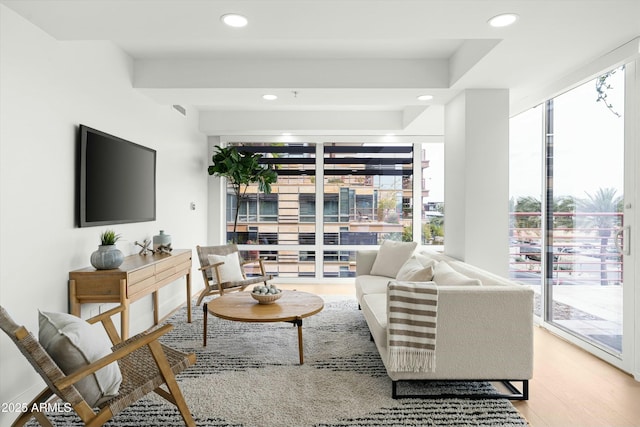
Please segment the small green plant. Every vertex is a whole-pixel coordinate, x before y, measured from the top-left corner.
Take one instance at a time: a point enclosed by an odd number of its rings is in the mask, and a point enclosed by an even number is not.
[[[121,234],[116,234],[115,231],[111,230],[107,230],[100,234],[100,236],[102,245],[113,245],[121,238]]]

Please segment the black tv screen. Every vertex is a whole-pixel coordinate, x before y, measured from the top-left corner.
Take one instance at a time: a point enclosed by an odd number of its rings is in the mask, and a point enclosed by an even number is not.
[[[79,134],[79,174],[78,178],[79,198],[79,226],[83,227],[114,224],[152,221],[156,219],[156,151],[151,149],[80,124]]]

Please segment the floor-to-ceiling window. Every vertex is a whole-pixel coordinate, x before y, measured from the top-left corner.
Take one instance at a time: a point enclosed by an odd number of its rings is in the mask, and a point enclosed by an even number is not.
[[[421,144],[421,148],[420,168],[422,176],[421,187],[422,207],[421,232],[420,230],[421,242],[424,245],[429,245],[435,250],[442,250],[444,245],[444,144],[440,143],[427,143]]]
[[[269,143],[254,142],[240,144],[243,150],[262,155],[261,162],[276,167],[278,172],[278,178],[269,195],[258,191],[257,185],[250,186],[241,201],[238,217],[237,238],[242,248],[248,249],[242,253],[247,257],[259,256],[265,260],[264,265],[269,274],[282,277],[316,277],[316,251],[315,242],[317,217],[316,212],[316,144],[303,142],[297,143]],[[233,190],[228,186],[226,216],[228,240],[232,238],[235,211]]]
[[[408,142],[387,143],[374,141],[338,142],[313,141],[305,142],[241,142],[229,141],[228,144],[241,145],[245,151],[262,154],[262,162],[274,165],[278,172],[278,179],[270,195],[257,192],[257,186],[250,187],[240,202],[236,237],[245,256],[261,256],[269,273],[282,278],[301,278],[306,277],[345,278],[355,276],[355,253],[358,248],[375,247],[384,240],[417,241],[441,246],[443,241],[443,172],[442,143],[423,144]],[[235,199],[229,189],[226,204],[227,239],[231,240],[236,210]],[[424,172],[430,169],[432,162],[436,167],[434,171]]]
[[[413,240],[413,236],[405,232],[411,226],[413,214],[413,144],[344,143],[329,143],[323,145],[324,178],[322,191],[324,199],[324,213],[322,234],[324,238],[324,258],[323,277],[349,277],[354,275],[355,252],[349,246],[379,245],[383,240]],[[344,264],[349,261],[349,268]]]
[[[534,288],[535,294],[534,313],[541,317],[542,255],[542,192],[543,152],[542,147],[544,110],[543,106],[538,106],[511,118],[510,123],[510,270],[511,277]]]
[[[627,279],[625,257],[625,209],[625,176],[632,175],[637,167],[625,157],[625,145],[632,143],[625,138],[625,97],[628,93],[625,82],[625,66],[610,70],[539,105],[512,118],[510,145],[511,247],[510,271],[513,278],[535,289],[536,295],[535,313],[542,322],[619,359],[624,359],[624,292]]]

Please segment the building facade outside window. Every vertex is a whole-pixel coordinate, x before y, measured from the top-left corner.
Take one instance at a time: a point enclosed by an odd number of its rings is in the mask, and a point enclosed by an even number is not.
[[[229,141],[230,145],[240,145],[248,151],[261,154],[263,163],[275,166],[278,172],[278,180],[269,195],[258,192],[257,186],[251,186],[241,202],[238,220],[238,240],[245,256],[261,256],[269,273],[281,278],[294,277],[353,277],[355,273],[355,254],[358,247],[375,247],[385,240],[407,241],[420,240],[426,244],[442,244],[443,236],[432,233],[442,222],[442,199],[433,202],[427,198],[429,191],[424,184],[443,186],[442,176],[428,180],[423,179],[423,168],[430,167],[420,144],[405,143],[387,144],[360,142],[334,143],[283,143],[247,142],[237,143]],[[235,210],[235,200],[229,187],[227,195],[226,217],[228,240],[233,229]],[[413,232],[414,215],[420,220],[421,230],[415,240]],[[422,186],[416,194],[414,186],[415,178]],[[413,160],[418,146],[418,161]]]

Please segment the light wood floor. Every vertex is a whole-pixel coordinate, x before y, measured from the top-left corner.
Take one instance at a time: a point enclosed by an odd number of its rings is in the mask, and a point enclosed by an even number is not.
[[[534,376],[529,385],[530,396],[528,401],[513,402],[515,406],[533,427],[625,427],[640,426],[640,382],[635,381],[633,377],[577,347],[541,328],[536,327],[534,334]],[[279,288],[303,290],[323,295],[338,294],[355,296],[353,285],[331,284],[297,285],[279,284]]]

